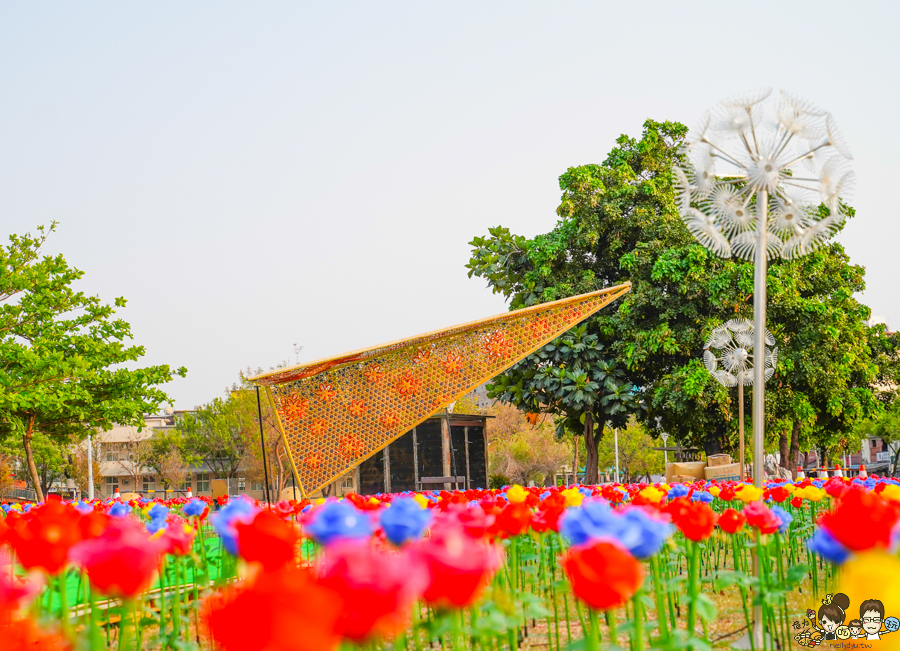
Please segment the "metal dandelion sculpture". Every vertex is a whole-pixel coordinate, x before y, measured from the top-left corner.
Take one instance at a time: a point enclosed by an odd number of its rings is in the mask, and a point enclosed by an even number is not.
[[[743,482],[745,470],[744,411],[743,386],[754,384],[753,325],[748,319],[733,319],[713,330],[708,339],[703,354],[704,364],[711,375],[726,388],[738,387],[739,425],[739,447],[740,477]],[[764,339],[767,346],[764,353],[765,382],[774,374],[777,363],[777,349],[773,335],[766,329]]]
[[[766,274],[769,257],[796,258],[807,254],[826,242],[843,223],[846,216],[843,201],[854,183],[854,174],[849,168],[850,152],[831,115],[785,92],[769,102],[770,88],[725,100],[713,111],[706,114],[686,144],[689,163],[686,169],[674,167],[680,212],[690,232],[706,247],[725,259],[734,256],[754,261],[754,298],[753,351],[765,349],[766,298]],[[755,487],[762,487],[766,364],[753,366],[753,479]],[[762,644],[762,621],[756,606],[753,633],[756,644]]]
[[[844,222],[847,213],[841,201],[852,188],[855,176],[848,163],[852,156],[831,115],[782,91],[778,101],[768,101],[770,88],[723,101],[717,109],[706,113],[697,129],[690,134],[686,145],[689,163],[688,169],[674,168],[680,211],[690,232],[705,246],[721,257],[736,257],[753,260],[758,248],[765,248],[769,259],[776,257],[793,258],[803,256],[825,243]]]

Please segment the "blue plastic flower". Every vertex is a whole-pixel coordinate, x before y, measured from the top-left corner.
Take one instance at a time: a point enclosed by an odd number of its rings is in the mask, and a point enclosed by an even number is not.
[[[830,562],[837,565],[842,565],[849,557],[850,551],[839,542],[828,532],[825,529],[817,528],[813,536],[807,541],[807,546],[810,551],[817,553]]]
[[[168,526],[168,522],[164,519],[155,518],[157,519],[152,519],[145,525],[148,532],[154,534],[161,530],[165,530]]]
[[[794,517],[782,508],[776,505],[774,505],[769,508],[780,520],[781,524],[778,530],[779,534],[786,534]]]
[[[251,521],[257,511],[256,507],[245,498],[236,498],[229,501],[227,505],[215,513],[210,518],[210,522],[216,530],[226,551],[234,556],[238,555],[236,523],[241,522],[247,523]]]
[[[687,486],[683,484],[676,484],[671,487],[668,493],[668,499],[672,499],[680,497],[684,497],[690,492]]]
[[[123,518],[129,514],[132,510],[131,506],[125,503],[120,502],[116,502],[110,507],[109,514],[110,516]]]
[[[82,501],[75,503],[76,510],[83,514],[90,513],[93,509],[92,505],[86,503]]]
[[[11,508],[8,504],[5,503],[1,505],[0,506],[5,513],[8,513],[11,509]]]
[[[668,523],[654,518],[641,508],[629,508],[619,515],[619,527],[616,537],[633,556],[640,560],[648,558],[659,552],[672,532],[672,528]]]
[[[372,534],[372,527],[366,515],[347,501],[329,501],[319,507],[312,522],[306,528],[307,533],[320,544],[327,545],[337,540],[345,539],[366,538]]]
[[[573,545],[581,545],[600,537],[611,537],[611,532],[616,528],[615,517],[606,501],[585,501],[580,508],[568,508],[563,515],[560,524],[560,533]]]
[[[423,508],[412,498],[400,498],[394,500],[389,507],[383,510],[380,515],[380,523],[387,539],[398,547],[407,541],[420,539],[431,520],[431,512]]]
[[[715,499],[713,495],[707,492],[703,491],[694,491],[692,494],[691,500],[696,502],[697,501],[709,504],[711,502]]]
[[[169,509],[163,505],[157,502],[148,512],[149,517],[153,520],[165,520],[168,514]]]
[[[201,515],[206,508],[206,503],[199,499],[191,499],[183,508],[183,513],[185,516],[192,517]]]

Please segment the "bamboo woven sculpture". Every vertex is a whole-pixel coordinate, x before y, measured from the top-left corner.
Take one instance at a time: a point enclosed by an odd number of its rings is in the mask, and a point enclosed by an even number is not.
[[[307,496],[324,487],[450,403],[505,370],[627,292],[632,285],[626,284],[524,309],[323,360],[273,371],[249,379],[264,387],[275,408],[289,458],[302,494]]]

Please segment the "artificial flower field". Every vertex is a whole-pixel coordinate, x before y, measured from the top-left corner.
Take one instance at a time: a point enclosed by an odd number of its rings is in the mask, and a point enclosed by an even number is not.
[[[802,602],[828,600],[838,587],[883,576],[883,585],[860,588],[887,591],[900,581],[896,548],[900,538],[900,481],[835,479],[768,483],[764,491],[741,483],[641,484],[416,493],[281,503],[269,506],[240,497],[220,501],[187,500],[66,502],[54,499],[39,505],[3,505],[0,533],[0,647],[4,649],[223,649],[227,651],[327,651],[331,649],[550,649],[704,649],[733,642],[751,621],[754,604],[761,604],[766,630],[763,647],[817,646],[825,641],[816,629],[798,630],[797,619],[806,619]],[[761,566],[761,582],[753,578],[754,555]]]

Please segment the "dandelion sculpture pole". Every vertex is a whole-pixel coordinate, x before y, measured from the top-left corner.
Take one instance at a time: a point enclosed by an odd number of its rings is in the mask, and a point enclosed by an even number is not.
[[[740,478],[742,482],[745,477],[745,452],[743,386],[753,384],[754,374],[753,344],[755,335],[752,323],[745,319],[732,319],[714,329],[707,340],[703,357],[706,368],[715,379],[728,389],[738,385]],[[765,368],[764,375],[766,382],[774,373],[777,362],[777,348],[765,348],[764,361]],[[774,346],[775,340],[771,333],[766,329],[764,339],[767,346]]]
[[[855,175],[846,162],[853,158],[831,115],[783,91],[777,100],[767,101],[772,89],[764,89],[722,101],[714,111],[707,112],[686,143],[689,164],[685,170],[675,165],[674,172],[680,212],[688,228],[700,243],[725,259],[733,256],[754,261],[754,350],[763,350],[765,344],[767,263],[770,257],[790,259],[804,256],[826,242],[843,224],[847,216],[841,201],[852,187]],[[753,478],[755,487],[762,488],[764,440],[765,364],[753,365]],[[753,635],[755,643],[762,643],[761,608],[755,607]],[[759,575],[758,558],[754,563],[755,575]]]

